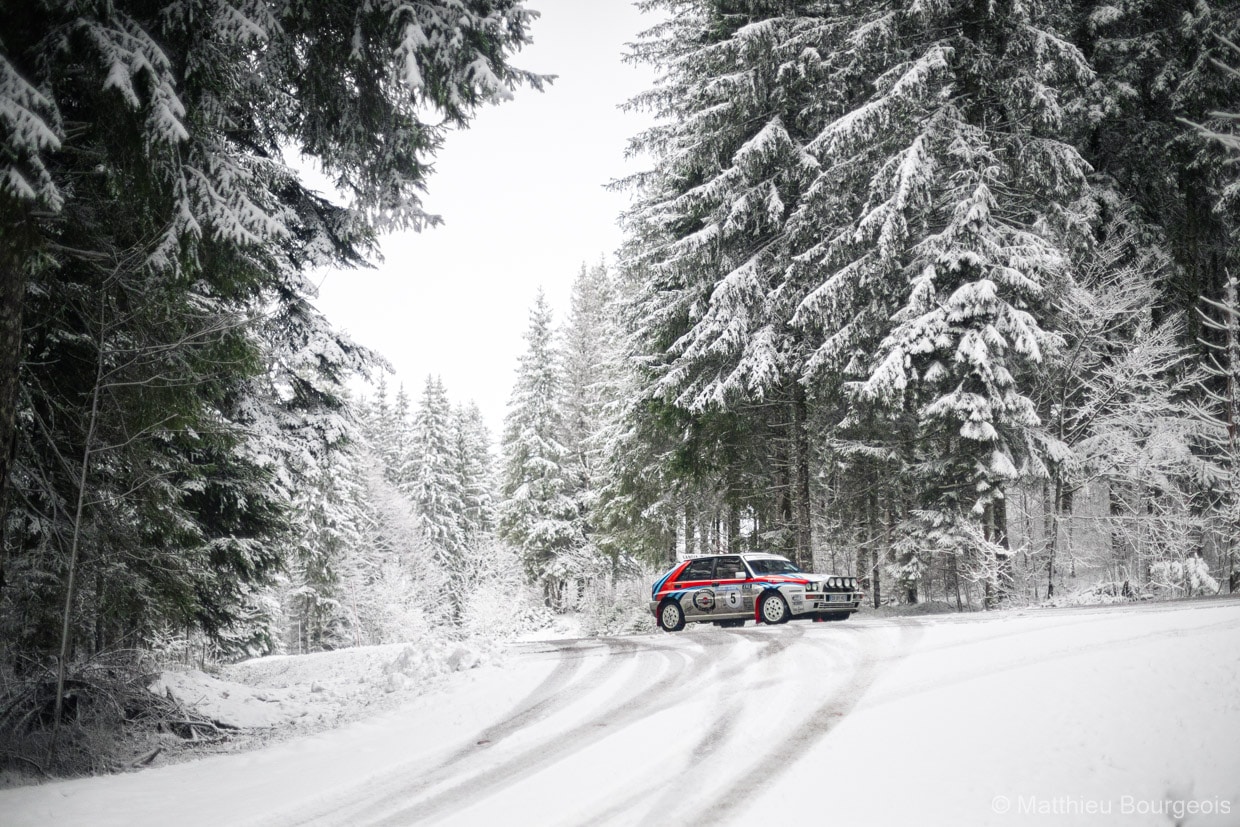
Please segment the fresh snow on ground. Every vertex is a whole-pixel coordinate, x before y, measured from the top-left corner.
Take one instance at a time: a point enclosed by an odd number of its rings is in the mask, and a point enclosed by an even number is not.
[[[332,825],[452,823],[461,825],[846,823],[859,825],[1240,825],[1240,601],[845,621],[732,630],[696,626],[677,634],[520,643],[502,657],[460,651],[455,670],[433,675],[432,688],[407,703],[333,730],[284,741],[250,753],[223,755],[120,776],[87,779],[0,791],[0,824],[11,825]],[[237,715],[258,704],[313,715],[314,705],[345,704],[372,696],[389,676],[418,670],[393,666],[407,649],[385,647],[304,657],[267,658],[231,669],[222,683],[165,678],[175,693],[210,690]],[[364,676],[370,696],[351,690]]]
[[[315,730],[354,718],[368,710],[377,711],[435,684],[440,676],[490,662],[497,648],[472,642],[429,642],[349,648],[330,652],[262,657],[225,667],[218,678],[196,670],[163,672],[150,686],[151,691],[168,694],[199,713],[226,726],[244,728],[292,725]]]

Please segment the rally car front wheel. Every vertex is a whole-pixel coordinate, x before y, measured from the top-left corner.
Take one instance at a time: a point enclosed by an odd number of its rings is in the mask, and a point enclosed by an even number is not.
[[[679,631],[685,627],[685,618],[683,610],[676,600],[667,600],[660,607],[658,613],[658,624],[664,631],[671,632]]]
[[[769,593],[760,600],[758,611],[761,621],[771,625],[787,622],[790,615],[788,605],[782,596],[776,593]]]

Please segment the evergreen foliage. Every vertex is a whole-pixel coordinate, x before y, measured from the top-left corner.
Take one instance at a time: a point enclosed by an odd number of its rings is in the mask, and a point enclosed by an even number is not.
[[[1199,321],[1186,315],[1202,296],[1220,296],[1234,232],[1234,192],[1221,142],[1237,79],[1223,62],[1240,17],[1232,4],[1120,3],[976,2],[845,4],[649,0],[644,6],[667,16],[634,46],[632,58],[661,68],[657,87],[632,101],[661,119],[631,142],[653,165],[626,182],[638,196],[626,219],[630,314],[642,373],[619,430],[604,504],[608,530],[640,543],[651,561],[703,547],[704,541],[827,556],[857,570],[879,602],[884,578],[899,586],[897,599],[912,600],[936,578],[959,600],[977,585],[987,607],[1014,590],[1035,593],[1034,566],[1053,568],[1026,530],[1013,548],[1009,500],[1017,491],[1046,490],[1048,521],[1058,521],[1086,477],[1113,497],[1112,571],[1147,582],[1152,561],[1185,560],[1217,545],[1196,515],[1215,489],[1213,463],[1226,454],[1191,422],[1196,379],[1186,347],[1198,337]],[[1206,326],[1205,345],[1220,349],[1222,328]]]
[[[525,336],[526,350],[521,357],[502,438],[503,463],[499,517],[499,535],[518,549],[529,579],[541,586],[548,608],[562,609],[570,554],[582,546],[583,538],[578,512],[568,492],[569,482],[563,437],[560,356],[554,341],[550,308],[541,289],[530,312],[529,323]]]
[[[532,13],[513,0],[420,3],[266,2],[81,3],[42,0],[0,5],[0,263],[4,272],[0,318],[0,494],[3,555],[0,559],[0,623],[11,657],[66,657],[137,639],[165,626],[201,629],[228,653],[259,652],[276,646],[278,608],[266,588],[288,560],[283,550],[298,501],[348,435],[339,382],[374,359],[331,329],[310,305],[309,267],[363,264],[380,230],[434,223],[420,204],[432,158],[450,128],[466,126],[480,105],[509,98],[514,85],[543,83],[508,63],[526,41]],[[351,204],[337,206],[306,188],[283,158],[286,150],[315,157]],[[299,578],[321,585],[323,607],[332,577],[328,560],[301,555]]]

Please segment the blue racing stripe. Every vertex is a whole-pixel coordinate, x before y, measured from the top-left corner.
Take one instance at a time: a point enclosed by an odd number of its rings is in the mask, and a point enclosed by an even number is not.
[[[670,570],[658,581],[657,581],[652,589],[652,599],[656,597],[664,585],[671,577],[674,574],[684,566],[682,565],[677,565]]]

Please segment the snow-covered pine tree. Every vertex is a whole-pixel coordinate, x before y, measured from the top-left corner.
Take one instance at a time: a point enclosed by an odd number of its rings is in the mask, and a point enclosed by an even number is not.
[[[806,399],[796,382],[800,373],[790,307],[777,289],[785,266],[787,224],[819,167],[802,146],[814,132],[822,9],[813,3],[652,3],[648,8],[665,8],[672,16],[635,47],[634,58],[663,68],[657,88],[632,102],[650,108],[663,122],[633,139],[632,149],[652,155],[655,168],[632,179],[640,196],[625,220],[630,234],[627,265],[640,274],[642,288],[636,296],[639,349],[646,357],[648,404],[635,410],[650,433],[667,426],[666,441],[682,441],[668,465],[665,509],[685,510],[677,517],[690,544],[701,542],[700,519],[714,520],[720,504],[726,509],[728,543],[737,548],[742,515],[752,525],[749,542],[793,548],[808,558],[809,533]]]
[[[463,506],[459,477],[456,471],[457,445],[455,424],[451,405],[442,382],[438,377],[428,376],[415,411],[410,443],[411,471],[401,489],[413,504],[425,538],[434,550],[439,564],[449,573],[460,571],[464,544]]]
[[[1240,106],[1232,106],[1232,111],[1214,110],[1209,113],[1212,119],[1218,122],[1215,126],[1192,123],[1204,136],[1223,145],[1233,151],[1240,151],[1240,132],[1237,132],[1237,126],[1240,122],[1240,111],[1233,111]],[[1219,32],[1214,34],[1224,51],[1224,56],[1211,59],[1217,69],[1225,75],[1240,82],[1240,45]]]
[[[920,547],[952,555],[964,553],[992,599],[998,593],[1005,540],[1003,492],[1034,459],[1029,433],[1039,423],[1029,397],[1030,369],[1052,341],[1043,328],[1050,300],[1070,276],[1067,237],[1075,222],[1071,209],[1083,187],[1087,165],[1065,139],[1066,115],[1093,77],[1080,52],[1060,34],[1059,4],[946,2],[858,8],[845,27],[826,28],[822,129],[806,146],[822,170],[787,230],[796,241],[784,291],[801,296],[795,319],[814,343],[806,377],[829,389],[844,384],[852,410],[841,432],[898,456],[915,480],[914,521],[904,527],[921,535]],[[907,560],[905,577],[915,576],[918,560]]]
[[[285,276],[293,284],[274,293],[270,311],[257,327],[264,349],[266,371],[250,380],[246,405],[239,420],[248,437],[243,449],[256,465],[272,470],[281,499],[290,504],[290,553],[285,561],[293,592],[285,597],[299,630],[295,640],[302,649],[334,648],[349,643],[346,604],[340,599],[341,571],[350,555],[362,552],[358,545],[360,516],[356,507],[352,469],[360,428],[356,408],[343,385],[353,375],[364,375],[382,359],[335,330],[308,299],[311,290],[296,267],[287,267]]]
[[[453,412],[454,443],[455,447],[453,470],[462,502],[461,525],[466,543],[472,547],[478,545],[479,541],[493,534],[497,524],[495,478],[491,437],[477,403],[471,402],[456,407]]]
[[[1217,470],[1210,481],[1209,513],[1222,570],[1230,594],[1240,590],[1240,569],[1237,565],[1236,539],[1240,529],[1240,447],[1237,442],[1237,433],[1240,428],[1240,289],[1236,274],[1240,269],[1240,263],[1233,260],[1225,273],[1225,279],[1218,299],[1203,294],[1197,311],[1200,321],[1199,341],[1207,356],[1202,391],[1204,403],[1196,418],[1204,425],[1202,438],[1207,454],[1216,464]],[[1193,124],[1206,137],[1232,150],[1233,180],[1224,191],[1232,205],[1240,194],[1240,175],[1234,174],[1235,152],[1240,151],[1240,137],[1235,130],[1240,117],[1240,104],[1231,104],[1227,110],[1210,111],[1212,124]],[[1240,45],[1225,34],[1214,32],[1215,37],[1225,50],[1223,56],[1212,59],[1217,69],[1233,81],[1240,81]]]
[[[591,509],[600,471],[601,447],[596,440],[604,425],[608,405],[611,400],[607,385],[614,384],[615,369],[613,362],[618,334],[615,297],[610,275],[605,265],[601,262],[589,268],[583,264],[573,284],[568,322],[563,331],[561,347],[563,412],[566,461],[571,488],[568,493],[577,500],[579,512],[586,516]]]
[[[21,345],[0,358],[0,431],[23,422],[17,441],[0,432],[4,453],[16,441],[24,487],[6,506],[5,575],[22,567],[20,583],[3,577],[0,618],[18,657],[66,650],[49,638],[82,642],[81,653],[163,623],[198,626],[239,651],[255,651],[269,631],[261,583],[280,565],[284,524],[278,459],[251,440],[250,424],[281,418],[264,380],[269,340],[252,320],[293,307],[310,294],[299,273],[316,264],[356,265],[372,249],[377,229],[431,222],[419,203],[430,159],[450,125],[465,126],[479,105],[508,97],[514,84],[541,81],[508,65],[510,54],[526,42],[530,13],[518,2],[339,3],[145,4],[122,0],[101,5],[53,0],[0,6],[0,219],[5,277],[0,339]],[[118,568],[93,555],[92,594],[75,594],[64,507],[87,485],[91,547],[136,564]],[[310,192],[281,159],[288,148],[315,156],[353,203],[341,208]],[[106,417],[89,417],[81,402],[104,385],[84,365],[125,368],[125,391],[108,395]],[[92,441],[115,448],[115,461],[72,471],[55,456],[87,457]],[[44,623],[62,605],[71,611],[65,634],[49,635]],[[165,360],[141,360],[125,364],[124,354],[141,351]],[[326,349],[319,354],[340,365],[350,361]],[[89,420],[106,426],[98,432],[77,427]]]
[[[324,458],[314,477],[303,480],[294,503],[293,528],[295,543],[288,564],[289,586],[286,595],[285,639],[290,648],[299,652],[339,648],[353,642],[348,596],[347,570],[350,556],[363,553],[361,528],[362,516],[354,510],[356,498],[350,488],[354,478],[349,465],[355,457],[351,451],[335,451]]]
[[[416,422],[409,395],[401,382],[394,398],[391,415],[383,442],[375,445],[384,459],[384,466],[391,482],[401,490],[409,493],[417,475],[419,458],[416,453],[415,434]]]
[[[441,596],[448,593],[448,574],[439,563],[412,504],[384,475],[374,453],[364,452],[356,465],[358,480],[356,488],[361,494],[360,507],[365,516],[363,532],[364,554],[352,558],[346,591],[355,609],[359,633],[363,640],[373,643],[387,643],[416,640],[432,629],[442,634],[454,632],[456,619],[451,612],[438,611],[443,602]]]
[[[411,434],[413,426],[409,396],[402,383],[398,384],[396,394],[391,394],[386,371],[379,371],[378,380],[373,384],[374,394],[362,407],[361,418],[366,442],[377,461],[382,472],[393,486],[407,486],[415,471],[413,457],[410,450]]]
[[[377,380],[374,384],[374,395],[364,400],[361,412],[361,421],[364,437],[368,445],[378,454],[381,450],[381,446],[390,439],[391,427],[391,402],[389,397],[386,373],[380,370]]]
[[[761,398],[788,373],[781,355],[783,331],[767,306],[781,268],[781,240],[787,218],[818,171],[816,161],[802,150],[805,106],[818,57],[806,48],[805,21],[796,12],[810,3],[667,3],[675,15],[635,49],[637,59],[666,68],[656,89],[633,100],[633,106],[647,106],[663,122],[633,139],[632,151],[651,153],[656,167],[633,180],[640,185],[640,198],[625,218],[633,242],[629,265],[642,270],[646,291],[639,297],[646,319],[643,337],[663,354],[654,390],[687,410],[726,409],[734,399]]]
[[[569,555],[583,544],[582,530],[574,501],[566,494],[569,486],[562,441],[561,385],[559,355],[555,347],[551,310],[541,289],[529,314],[529,325],[525,334],[526,350],[521,356],[508,410],[502,442],[503,459],[499,528],[500,536],[520,550],[528,579],[541,588],[548,607],[562,611]]]
[[[1212,460],[1216,470],[1208,479],[1209,517],[1229,594],[1240,590],[1240,568],[1237,564],[1237,537],[1240,532],[1240,442],[1237,437],[1240,432],[1240,282],[1231,274],[1225,284],[1221,300],[1203,298],[1203,307],[1199,309],[1202,330],[1211,338],[1204,343],[1208,350],[1208,359],[1203,367],[1202,395],[1204,401],[1195,418],[1202,426],[1201,441],[1206,456]]]
[[[657,416],[644,396],[647,375],[638,368],[640,346],[632,332],[637,326],[634,303],[628,297],[628,289],[639,280],[631,275],[617,279],[617,289],[623,295],[616,310],[624,333],[617,341],[617,372],[615,389],[610,393],[615,401],[608,412],[606,428],[599,435],[605,462],[593,518],[597,529],[596,542],[612,560],[618,563],[632,556],[659,566],[675,556],[677,523],[680,515],[670,494],[678,485],[668,470],[667,456],[676,450],[677,435],[665,420]]]
[[[562,337],[562,353],[565,462],[569,487],[566,493],[574,500],[587,544],[582,553],[592,559],[580,561],[588,568],[614,568],[615,559],[604,555],[598,537],[600,496],[607,483],[608,438],[621,406],[621,396],[626,378],[626,340],[621,325],[621,306],[618,288],[610,270],[601,262],[588,268],[583,265],[573,285],[569,318]]]

